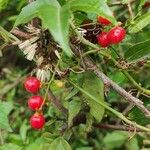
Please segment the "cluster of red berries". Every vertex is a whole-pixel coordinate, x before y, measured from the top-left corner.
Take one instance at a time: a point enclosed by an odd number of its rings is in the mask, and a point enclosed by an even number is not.
[[[126,33],[125,29],[119,26],[115,26],[117,27],[113,27],[109,32],[104,32],[100,33],[97,37],[98,40],[98,44],[102,47],[107,47],[111,44],[117,44],[121,42],[125,37]],[[110,25],[111,23],[109,20],[100,16],[98,18],[98,22],[101,24],[107,26],[105,25]]]
[[[37,95],[35,95],[31,97],[28,100],[28,107],[32,110],[36,111],[34,115],[31,116],[30,120],[30,124],[32,128],[36,129],[40,129],[44,126],[45,122],[45,119],[40,109],[41,109],[42,106],[44,102],[44,100],[41,96]],[[25,80],[24,85],[24,86],[26,90],[27,91],[33,94],[36,94],[39,90],[41,86],[41,82],[35,77],[29,77]]]

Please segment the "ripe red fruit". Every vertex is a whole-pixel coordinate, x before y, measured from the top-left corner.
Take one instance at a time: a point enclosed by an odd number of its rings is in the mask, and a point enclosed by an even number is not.
[[[33,110],[36,110],[40,108],[43,102],[43,98],[40,96],[31,96],[33,97],[29,98],[28,103],[28,107]]]
[[[125,38],[126,32],[124,28],[118,26],[113,28],[108,32],[107,38],[108,36],[108,40],[109,40],[111,44],[117,44],[123,40]]]
[[[143,6],[143,8],[149,8],[150,6],[150,2],[146,2]]]
[[[107,32],[103,32],[101,33],[97,36],[98,42],[101,47],[105,47],[109,46],[110,43],[107,37]]]
[[[38,92],[38,91],[40,87],[40,81],[35,77],[29,77],[25,80],[24,85],[25,89],[29,92],[31,93],[35,93]]]
[[[109,20],[101,16],[98,16],[98,22],[102,24],[103,25],[110,25],[111,23]]]
[[[30,119],[30,124],[33,129],[39,129],[43,128],[43,127],[45,123],[45,119],[43,115],[41,114],[37,114],[35,113]]]

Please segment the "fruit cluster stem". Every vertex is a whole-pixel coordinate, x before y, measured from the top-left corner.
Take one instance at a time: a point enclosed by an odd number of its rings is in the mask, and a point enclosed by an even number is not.
[[[150,95],[150,90],[146,89],[138,84],[128,72],[122,68],[122,67],[111,55],[102,49],[98,46],[85,39],[83,36],[81,40],[82,43],[91,47],[97,50],[99,50],[99,52],[102,56],[106,57],[112,61],[120,70],[121,68],[121,71],[128,79],[134,86],[136,88],[143,93],[147,95]],[[70,22],[70,24],[72,28],[78,37],[81,38],[81,35],[76,28],[72,22]]]

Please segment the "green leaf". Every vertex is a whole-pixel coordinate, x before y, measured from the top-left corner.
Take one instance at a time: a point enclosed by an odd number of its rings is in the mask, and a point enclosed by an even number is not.
[[[41,3],[39,3],[36,1],[34,2],[33,2],[23,8],[21,12],[17,18],[15,22],[14,27],[18,26],[18,25],[26,23],[38,15],[38,11],[37,11],[40,6]]]
[[[117,71],[112,71],[114,72],[109,75],[109,76],[112,80],[118,84],[121,84],[119,85],[124,84],[126,78],[124,74],[121,72],[120,73],[117,69]]]
[[[68,127],[71,127],[73,118],[78,114],[81,108],[81,103],[79,99],[75,99],[75,97],[73,100],[69,102],[68,111],[69,111],[68,120]]]
[[[145,27],[150,24],[150,12],[147,13],[141,16],[134,21],[134,24],[131,24],[128,28],[129,33],[136,33],[140,31]]]
[[[140,108],[134,107],[130,112],[128,116],[129,118],[137,123],[142,125],[146,125],[150,124],[150,119],[144,116],[146,115],[139,109]],[[149,99],[147,100],[148,99],[144,100],[144,106],[148,107],[150,104]]]
[[[22,124],[20,128],[20,134],[22,141],[25,141],[26,139],[28,129],[30,129],[29,125],[27,125],[27,120],[25,120]]]
[[[23,148],[19,146],[12,143],[8,143],[4,145],[0,148],[0,150],[22,150]]]
[[[106,133],[108,134],[104,137],[103,141],[105,145],[106,148],[110,150],[113,149],[121,147],[125,142],[128,138],[128,132],[119,131],[115,131],[111,133]]]
[[[140,11],[142,7],[148,0],[140,0],[140,3],[138,9]]]
[[[10,112],[13,108],[13,107],[12,103],[8,102],[0,102],[0,128],[3,129],[7,130],[8,131],[12,131],[11,127],[10,126],[8,121],[8,117],[7,117]]]
[[[126,57],[127,61],[131,62],[135,62],[142,59],[146,58],[150,58],[150,39],[148,40],[147,40],[143,42],[138,43],[132,46],[127,50],[125,54],[125,59]]]
[[[71,148],[67,141],[63,138],[61,137],[60,137],[56,139],[50,144],[50,146],[48,150],[71,150]]]
[[[45,139],[41,137],[42,138],[37,138],[34,142],[28,145],[28,148],[27,146],[25,150],[48,150],[48,149],[50,146],[50,144],[46,142],[46,139]]]
[[[127,150],[140,150],[140,147],[139,147],[137,138],[133,137],[135,138],[133,138],[126,143],[126,146]]]
[[[45,5],[39,9],[39,16],[42,20],[42,23],[44,28],[48,28],[51,33],[54,37],[54,38],[61,46],[65,53],[69,56],[71,56],[73,54],[69,46],[69,21],[71,14],[68,7],[62,6],[64,7],[49,5],[51,6]]]
[[[10,0],[0,0],[0,11],[6,8]]]
[[[80,148],[76,148],[76,150],[93,150],[93,147],[78,147]]]
[[[102,81],[93,73],[86,72],[84,75],[84,77],[83,86],[82,86],[85,91],[89,93],[94,97],[98,99],[100,100],[98,101],[104,102],[104,86]],[[86,101],[90,108],[90,112],[93,117],[98,121],[100,122],[102,120],[104,113],[104,107],[102,106],[98,103],[94,101],[88,97],[84,95],[86,97]]]
[[[22,10],[16,21],[14,26],[18,26],[18,25],[26,23],[35,17],[40,17],[42,21],[43,27],[49,29],[54,38],[60,45],[64,51],[68,56],[72,56],[73,53],[72,52],[69,46],[69,21],[71,14],[70,10],[68,6],[63,6],[61,7],[57,0],[46,0],[40,1],[42,0],[38,0],[34,2],[33,2],[22,9]]]
[[[112,13],[110,9],[106,3],[105,0],[101,1],[103,0],[86,0],[86,3],[85,0],[70,0],[68,3],[73,11],[82,11],[88,13],[93,13],[107,18],[114,24],[116,24],[116,22],[115,18],[114,18]]]

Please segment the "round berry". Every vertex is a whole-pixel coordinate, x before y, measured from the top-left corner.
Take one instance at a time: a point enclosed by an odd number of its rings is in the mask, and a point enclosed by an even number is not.
[[[35,113],[30,119],[30,124],[33,129],[39,129],[43,128],[43,127],[45,123],[45,119],[43,115],[41,114],[37,114]]]
[[[101,33],[97,36],[98,42],[98,43],[101,47],[105,47],[109,46],[110,43],[107,37],[107,32],[103,32]]]
[[[110,25],[111,23],[109,20],[101,16],[98,16],[98,22],[103,25]]]
[[[29,98],[28,103],[28,107],[33,110],[36,110],[40,108],[43,102],[43,98],[40,96],[31,96],[33,97]]]
[[[118,26],[113,28],[108,32],[107,38],[108,36],[108,40],[109,40],[111,44],[117,44],[123,40],[125,38],[126,32],[124,28]]]
[[[38,91],[40,87],[40,81],[35,77],[29,77],[25,80],[24,85],[25,89],[29,92],[31,93],[35,93],[38,92]]]

